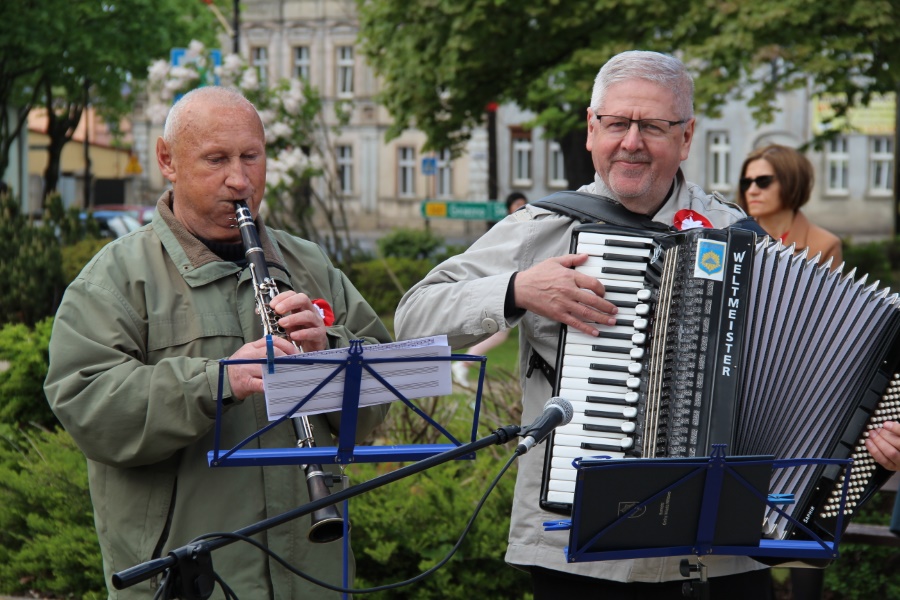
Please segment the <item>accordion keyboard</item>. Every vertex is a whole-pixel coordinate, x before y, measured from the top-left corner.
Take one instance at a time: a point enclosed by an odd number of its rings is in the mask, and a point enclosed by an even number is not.
[[[596,337],[574,331],[567,332],[562,356],[558,394],[573,403],[574,415],[571,422],[555,431],[548,498],[551,502],[572,503],[574,494],[575,474],[572,459],[594,453],[614,457],[622,457],[633,447],[637,413],[639,378],[645,353],[646,336],[652,291],[646,288],[646,279],[653,279],[652,273],[648,273],[648,264],[654,251],[652,239],[591,233],[580,235],[576,252],[589,254],[588,261],[575,269],[597,278],[606,288],[605,298],[618,307],[616,326],[596,325],[601,334]]]

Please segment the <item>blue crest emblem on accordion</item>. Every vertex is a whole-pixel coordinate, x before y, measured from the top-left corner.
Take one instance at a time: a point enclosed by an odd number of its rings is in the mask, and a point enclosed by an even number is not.
[[[724,280],[724,273],[726,258],[727,244],[721,241],[706,239],[697,239],[698,244],[694,268],[694,277],[720,281]]]

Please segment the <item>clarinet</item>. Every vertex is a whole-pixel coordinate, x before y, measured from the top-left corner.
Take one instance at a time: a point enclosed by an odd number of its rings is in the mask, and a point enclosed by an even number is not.
[[[264,334],[288,338],[286,332],[278,323],[278,316],[270,306],[270,302],[279,293],[275,281],[270,277],[256,227],[246,202],[238,201],[235,206],[237,222],[251,273],[255,296],[256,311],[261,317]],[[308,538],[312,543],[325,543],[340,539],[343,535],[343,520],[337,508],[332,505],[312,513]],[[327,497],[330,493],[325,473],[319,464],[300,465],[305,473],[310,501],[315,501]],[[298,439],[297,446],[301,448],[310,448],[315,446],[311,424],[306,416],[299,416],[291,418]],[[294,343],[298,351],[302,352],[301,347]]]

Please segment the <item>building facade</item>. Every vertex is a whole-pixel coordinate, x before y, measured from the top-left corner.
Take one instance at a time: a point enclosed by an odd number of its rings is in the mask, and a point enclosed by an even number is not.
[[[352,104],[351,120],[331,142],[334,150],[336,175],[351,228],[357,231],[387,231],[396,226],[422,226],[421,205],[425,199],[454,200],[487,200],[486,142],[483,132],[475,132],[472,142],[462,157],[452,158],[449,152],[424,151],[425,135],[417,130],[406,130],[397,138],[387,141],[386,133],[392,121],[386,110],[374,100],[379,88],[378,80],[357,47],[358,24],[353,0],[244,0],[241,5],[240,52],[257,71],[261,82],[292,78],[304,78],[317,88],[325,101],[325,116],[333,118],[335,102],[349,100]],[[429,225],[450,234],[474,233],[472,224],[434,220]],[[483,222],[473,228],[483,233]],[[423,159],[427,159],[428,168],[424,168]]]
[[[885,238],[893,233],[895,208],[894,191],[895,167],[894,98],[888,97],[874,99],[869,107],[852,111],[845,131],[819,149],[810,148],[805,151],[815,170],[815,184],[809,203],[802,209],[813,222],[843,237],[861,241]],[[723,107],[721,116],[713,119],[698,113],[690,157],[681,165],[688,180],[700,184],[706,191],[717,191],[730,200],[735,200],[743,160],[754,149],[773,142],[797,148],[808,144],[825,126],[823,120],[829,113],[830,105],[827,99],[813,96],[808,90],[802,89],[780,95],[773,123],[756,124],[745,103],[733,101]],[[501,189],[522,191],[532,200],[569,187],[562,170],[562,155],[556,142],[546,139],[541,128],[529,130],[524,127],[535,115],[506,104],[498,112],[498,167]],[[573,182],[571,190],[588,182]]]

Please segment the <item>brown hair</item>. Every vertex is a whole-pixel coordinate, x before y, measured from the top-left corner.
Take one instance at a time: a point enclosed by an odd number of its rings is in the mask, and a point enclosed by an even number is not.
[[[776,179],[780,185],[782,206],[796,211],[809,200],[814,181],[814,173],[812,165],[805,155],[790,147],[773,144],[752,151],[744,161],[741,170],[741,178],[745,177],[748,164],[759,159],[764,159],[772,166]],[[738,187],[737,203],[746,211],[747,205],[744,192]]]

